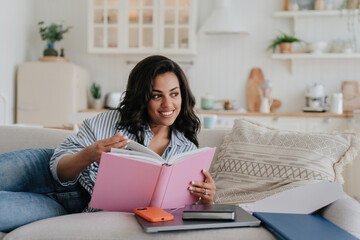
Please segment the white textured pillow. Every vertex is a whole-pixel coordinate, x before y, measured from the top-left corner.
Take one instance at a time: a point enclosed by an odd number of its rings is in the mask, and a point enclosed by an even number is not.
[[[235,121],[233,129],[225,138],[217,159],[212,168],[211,173],[216,183],[217,190],[215,198],[215,203],[233,204],[257,201],[278,192],[295,187],[325,180],[344,182],[341,173],[344,166],[356,157],[359,151],[359,137],[354,133],[308,133],[280,130],[269,128],[247,120],[240,119]]]

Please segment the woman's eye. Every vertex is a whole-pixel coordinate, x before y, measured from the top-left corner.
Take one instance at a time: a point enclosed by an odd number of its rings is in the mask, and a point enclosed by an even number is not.
[[[161,97],[161,95],[152,95],[152,99],[157,99]]]
[[[177,93],[172,93],[171,96],[175,97],[179,95],[179,93],[175,92]]]

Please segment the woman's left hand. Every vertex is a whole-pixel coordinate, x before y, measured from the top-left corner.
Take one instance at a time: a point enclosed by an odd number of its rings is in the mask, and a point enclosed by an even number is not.
[[[205,177],[205,181],[203,182],[195,181],[191,181],[192,187],[189,187],[189,189],[194,196],[201,197],[200,205],[201,204],[213,204],[213,200],[215,195],[216,188],[215,183],[208,171],[204,169],[201,171]]]

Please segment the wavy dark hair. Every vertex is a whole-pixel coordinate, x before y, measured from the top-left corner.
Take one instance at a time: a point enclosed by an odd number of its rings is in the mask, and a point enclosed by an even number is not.
[[[117,124],[117,127],[121,129],[126,129],[131,133],[135,135],[138,142],[143,144],[145,131],[144,126],[150,122],[150,118],[147,109],[148,104],[151,99],[154,80],[158,75],[171,72],[177,76],[179,82],[182,100],[181,109],[177,118],[171,127],[170,132],[176,129],[192,142],[198,147],[197,135],[199,131],[200,121],[194,111],[195,99],[191,91],[186,77],[180,66],[173,61],[163,56],[158,55],[154,55],[146,58],[139,62],[132,70],[129,75],[126,92],[124,97],[117,109],[120,113],[121,118]]]

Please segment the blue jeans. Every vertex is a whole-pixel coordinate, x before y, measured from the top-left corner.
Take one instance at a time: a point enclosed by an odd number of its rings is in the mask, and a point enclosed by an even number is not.
[[[88,204],[90,197],[88,193],[78,184],[66,187],[63,186],[53,179],[52,175],[49,168],[49,161],[54,151],[53,149],[28,149],[0,155],[0,232],[8,232],[20,226],[42,219],[73,213],[81,212]]]

